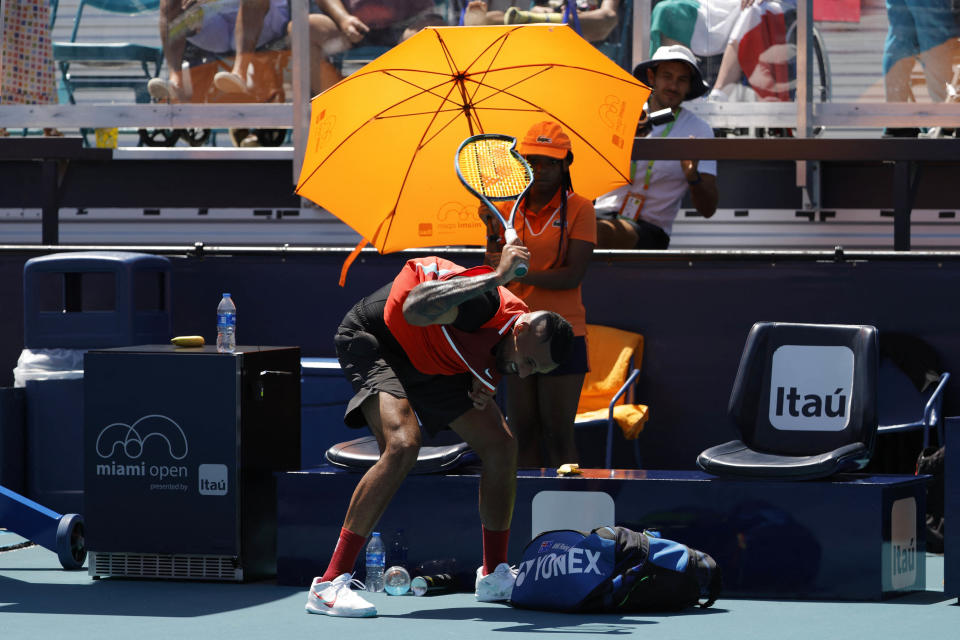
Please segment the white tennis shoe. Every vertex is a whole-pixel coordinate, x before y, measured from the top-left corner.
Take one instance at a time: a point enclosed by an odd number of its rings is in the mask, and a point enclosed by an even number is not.
[[[519,571],[505,563],[500,563],[493,572],[483,576],[483,566],[477,568],[475,588],[476,600],[483,602],[497,602],[509,600]]]
[[[367,601],[350,587],[354,585],[365,591],[365,585],[358,580],[352,579],[352,574],[344,573],[332,581],[323,582],[321,577],[315,577],[308,593],[308,597],[305,608],[308,613],[344,617],[372,617],[377,615],[376,607]]]

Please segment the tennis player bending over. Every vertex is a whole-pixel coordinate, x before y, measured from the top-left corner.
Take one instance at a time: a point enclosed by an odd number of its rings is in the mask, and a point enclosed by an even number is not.
[[[516,266],[530,257],[526,246],[507,245],[496,270],[483,266],[466,269],[437,256],[409,259],[394,281],[358,302],[345,316],[334,339],[342,368],[356,391],[348,405],[344,421],[350,426],[368,425],[380,447],[381,459],[364,474],[352,496],[336,548],[325,574],[313,580],[306,605],[307,612],[337,616],[361,617],[376,616],[376,608],[351,589],[353,566],[369,535],[417,458],[421,442],[420,422],[431,434],[449,426],[471,446],[482,461],[479,507],[483,540],[483,565],[477,569],[476,598],[481,601],[509,600],[517,573],[506,563],[509,533],[515,497],[517,444],[493,398],[501,374],[524,376],[552,371],[566,357],[574,338],[570,324],[558,314],[546,311],[530,312],[525,304],[502,286],[513,279]]]

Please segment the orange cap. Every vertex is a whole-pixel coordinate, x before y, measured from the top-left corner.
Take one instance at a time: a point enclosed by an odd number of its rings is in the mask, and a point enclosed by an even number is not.
[[[555,121],[543,121],[532,126],[518,146],[518,151],[523,155],[539,155],[562,159],[566,157],[571,148],[571,142],[569,137]]]

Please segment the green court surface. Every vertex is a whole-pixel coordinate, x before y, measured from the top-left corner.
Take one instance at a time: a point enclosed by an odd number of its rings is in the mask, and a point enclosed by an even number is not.
[[[424,597],[367,594],[380,613],[375,619],[345,619],[305,614],[306,589],[279,586],[269,581],[244,584],[106,579],[93,581],[85,571],[62,571],[55,554],[36,546],[16,548],[24,540],[12,534],[0,532],[0,565],[0,639],[39,639],[156,640],[283,639],[403,640],[464,639],[500,637],[531,640],[535,638],[636,636],[655,639],[768,640],[839,638],[882,640],[909,640],[917,635],[944,640],[956,636],[960,615],[956,598],[946,599],[943,594],[943,556],[927,556],[927,590],[879,602],[828,602],[720,599],[711,609],[692,609],[676,614],[616,615],[577,615],[518,610],[505,605],[477,603],[472,594],[463,593]]]

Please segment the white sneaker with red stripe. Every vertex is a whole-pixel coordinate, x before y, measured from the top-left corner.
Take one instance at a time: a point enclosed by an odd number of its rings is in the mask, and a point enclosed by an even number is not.
[[[344,617],[372,617],[377,615],[376,607],[353,590],[350,586],[356,586],[365,591],[365,585],[358,580],[352,579],[352,574],[344,573],[332,581],[323,582],[321,577],[315,577],[309,591],[305,608],[308,613]]]

